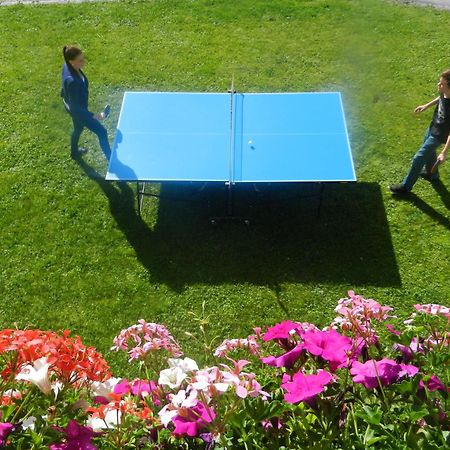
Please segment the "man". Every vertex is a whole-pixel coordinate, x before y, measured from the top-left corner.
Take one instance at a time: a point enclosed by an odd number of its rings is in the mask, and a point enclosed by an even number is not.
[[[419,113],[427,109],[432,106],[437,105],[435,109],[431,123],[426,133],[421,147],[414,156],[411,168],[409,172],[401,184],[390,185],[390,191],[394,194],[406,194],[411,191],[415,183],[420,176],[430,181],[436,180],[440,177],[436,167],[444,162],[450,147],[450,69],[442,73],[437,86],[439,92],[439,96],[425,105],[421,105],[415,108],[415,113]],[[436,157],[436,150],[444,143],[444,147],[438,157]]]

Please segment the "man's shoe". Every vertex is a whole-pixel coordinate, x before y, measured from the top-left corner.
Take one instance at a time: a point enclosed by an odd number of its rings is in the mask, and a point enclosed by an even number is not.
[[[399,195],[404,195],[409,193],[409,190],[402,184],[395,184],[390,186],[389,187],[389,188],[392,194]]]

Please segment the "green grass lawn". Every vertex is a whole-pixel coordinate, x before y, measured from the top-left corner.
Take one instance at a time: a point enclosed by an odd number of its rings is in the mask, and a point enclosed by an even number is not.
[[[45,329],[68,328],[107,355],[114,335],[140,318],[166,324],[183,344],[188,355],[201,359],[201,348],[183,334],[197,331],[189,312],[200,313],[203,301],[210,317],[212,334],[222,337],[245,337],[253,328],[288,318],[325,325],[333,316],[334,304],[350,289],[406,312],[414,302],[449,304],[450,292],[450,167],[443,166],[440,184],[419,181],[409,201],[396,200],[388,193],[388,184],[402,180],[432,114],[412,115],[413,108],[436,96],[436,81],[440,71],[450,66],[450,42],[444,31],[450,20],[450,12],[399,5],[383,0],[164,0],[39,6],[0,7],[0,220],[0,327],[33,325]],[[92,149],[80,165],[69,158],[70,119],[61,106],[59,91],[62,45],[75,42],[84,47],[88,61],[86,71],[91,83],[91,108],[98,111],[108,101],[114,110],[107,124],[112,139],[124,90],[227,91],[233,72],[237,89],[244,92],[266,92],[338,90],[342,92],[359,183],[327,186],[321,217],[316,219],[317,199],[306,196],[312,189],[289,186],[283,192],[273,189],[264,196],[250,191],[239,193],[241,211],[254,219],[250,229],[234,223],[211,229],[206,218],[218,207],[223,192],[214,190],[191,196],[195,201],[148,200],[141,219],[135,212],[134,186],[102,181],[107,166],[93,136],[86,132],[81,140]],[[155,186],[165,196],[187,198],[193,187]],[[114,369],[126,367],[125,357],[112,357]]]

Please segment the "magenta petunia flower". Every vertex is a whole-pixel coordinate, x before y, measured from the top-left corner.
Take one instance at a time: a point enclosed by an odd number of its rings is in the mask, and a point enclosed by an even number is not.
[[[77,421],[71,420],[65,428],[59,427],[52,427],[59,431],[66,434],[66,442],[58,444],[53,444],[49,446],[49,450],[97,450],[97,448],[91,441],[93,437],[101,435],[101,433],[97,433],[92,430],[92,428],[80,425]]]
[[[446,387],[444,383],[435,375],[433,375],[427,380],[426,385],[429,391],[437,391],[437,390],[445,392],[450,392],[450,388]],[[419,388],[424,388],[424,384],[422,380],[419,383]]]
[[[402,362],[407,363],[413,359],[416,353],[424,353],[424,346],[420,343],[419,343],[418,339],[414,337],[411,341],[410,345],[408,346],[402,344],[396,343],[393,346],[394,349],[402,353]]]
[[[216,415],[214,411],[210,407],[206,407],[203,403],[199,402],[192,409],[184,408],[171,420],[175,426],[173,433],[175,437],[187,436],[194,437],[199,435],[199,433],[205,430],[207,425],[215,419]]]
[[[301,372],[294,374],[291,381],[288,381],[290,377],[283,377],[283,383],[281,386],[286,392],[284,396],[286,402],[291,403],[297,403],[303,401],[308,402],[313,400],[315,396],[323,391],[325,386],[333,380],[332,375],[328,372],[320,369],[317,374],[306,375]]]
[[[94,402],[97,403],[104,405],[106,405],[112,401],[108,398],[104,396],[95,396],[94,398]]]
[[[445,385],[436,375],[432,375],[428,381],[427,386],[430,391],[433,391],[440,390],[444,392],[449,392],[449,388],[445,386]]]
[[[293,366],[300,356],[303,350],[303,344],[299,344],[291,350],[277,357],[271,356],[261,358],[262,362],[270,366],[279,367],[284,367],[289,369]]]
[[[394,360],[386,359],[379,360],[381,361],[369,360],[364,363],[354,361],[350,370],[354,382],[363,384],[368,389],[373,389],[379,386],[377,374],[382,385],[389,385],[397,381],[404,376],[414,376],[418,371],[417,367],[410,365],[396,363]]]
[[[13,431],[14,427],[11,423],[0,423],[0,447],[2,447],[5,445],[7,437]]]
[[[352,340],[349,338],[340,334],[332,329],[327,331],[311,330],[302,333],[302,338],[304,342],[304,348],[310,353],[316,356],[320,356],[325,360],[329,362],[330,368],[333,371],[339,368],[346,366],[348,363],[349,356],[352,350]]]
[[[115,385],[113,390],[114,394],[129,394],[131,391],[131,386],[128,380],[127,379],[123,379],[123,380]]]
[[[131,393],[136,396],[142,397],[144,393],[148,394],[154,391],[157,387],[155,382],[151,380],[150,382],[145,380],[142,380],[136,379],[131,386]]]
[[[266,341],[278,339],[289,339],[292,330],[296,330],[301,324],[293,322],[289,320],[287,321],[283,321],[267,329],[267,330],[263,337],[263,340]]]

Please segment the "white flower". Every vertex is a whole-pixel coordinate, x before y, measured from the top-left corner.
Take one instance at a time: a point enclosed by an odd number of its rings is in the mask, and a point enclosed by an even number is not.
[[[203,373],[199,373],[195,378],[195,380],[191,384],[194,389],[199,390],[203,390],[207,389],[210,385],[211,383],[208,376]]]
[[[168,385],[171,389],[176,388],[180,386],[183,381],[188,375],[179,367],[174,367],[168,369],[162,370],[159,377],[158,384],[163,385]]]
[[[177,394],[171,396],[171,402],[175,407],[179,408],[182,404],[183,402],[186,398],[186,391],[182,389],[183,390],[179,390]]]
[[[177,408],[183,407],[187,408],[191,408],[197,405],[198,401],[197,396],[197,392],[195,389],[191,389],[187,397],[185,390],[181,390],[176,394],[171,396],[171,403]]]
[[[106,412],[104,419],[90,417],[87,421],[87,426],[91,427],[95,431],[101,430],[107,428],[109,429],[117,427],[121,422],[121,418],[122,414],[120,410],[115,409],[111,409]]]
[[[22,397],[20,391],[9,389],[7,389],[3,394],[4,397],[10,397],[16,399],[21,399]]]
[[[230,385],[226,383],[214,383],[214,386],[217,390],[218,391],[222,393],[226,391]]]
[[[22,429],[25,430],[29,429],[33,431],[34,431],[35,427],[36,417],[32,416],[31,416],[27,418],[22,422]]]
[[[158,414],[160,417],[161,423],[166,427],[167,427],[174,417],[178,415],[178,410],[170,410],[168,409],[168,405],[167,405],[161,409]]]
[[[114,387],[122,380],[120,378],[116,378],[112,377],[111,378],[104,382],[92,382],[91,387],[91,392],[92,396],[101,396],[106,397],[111,393],[114,391]]]
[[[21,381],[28,381],[36,385],[44,394],[49,395],[52,390],[52,387],[48,375],[48,369],[50,365],[47,361],[47,357],[44,357],[34,361],[33,365],[27,365],[23,367],[20,373],[16,375],[16,380]]]
[[[172,358],[168,359],[169,366],[170,368],[179,367],[183,372],[187,372],[199,370],[197,363],[192,359],[187,357],[183,359]]]
[[[55,401],[56,400],[58,396],[60,391],[61,391],[64,386],[62,382],[56,381],[56,382],[52,384],[52,389],[54,393],[55,397]]]

